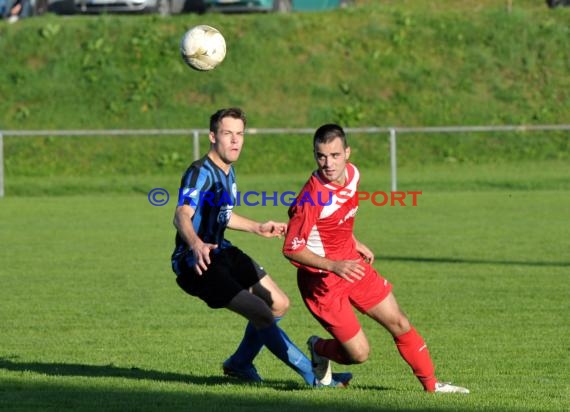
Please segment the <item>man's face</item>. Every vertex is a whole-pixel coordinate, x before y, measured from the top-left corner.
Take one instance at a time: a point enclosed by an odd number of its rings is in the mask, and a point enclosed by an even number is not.
[[[221,120],[217,133],[210,132],[209,138],[217,154],[222,161],[227,164],[230,164],[238,160],[244,141],[244,124],[242,120],[230,117],[226,117]]]
[[[321,175],[328,180],[339,185],[344,185],[345,181],[345,174],[346,166],[350,153],[350,147],[343,148],[342,140],[340,138],[336,138],[328,143],[317,143],[315,146],[315,158]]]

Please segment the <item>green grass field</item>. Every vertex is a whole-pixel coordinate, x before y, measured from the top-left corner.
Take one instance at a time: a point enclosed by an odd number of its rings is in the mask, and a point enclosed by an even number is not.
[[[399,356],[388,334],[367,319],[362,320],[374,348],[368,363],[345,368],[356,375],[348,390],[314,390],[304,387],[300,378],[264,351],[255,363],[266,382],[263,386],[246,385],[222,377],[220,364],[239,342],[245,322],[228,311],[212,311],[177,288],[169,264],[174,232],[171,223],[174,206],[152,207],[144,193],[157,185],[176,190],[178,176],[130,179],[140,186],[139,193],[104,193],[57,196],[8,196],[0,201],[0,410],[225,411],[366,411],[370,410],[447,411],[561,411],[570,409],[570,328],[569,234],[570,172],[566,164],[552,162],[496,166],[454,165],[401,170],[401,190],[423,190],[416,207],[377,207],[364,202],[357,217],[357,235],[377,253],[376,267],[395,284],[395,295],[429,345],[440,379],[467,386],[473,392],[467,396],[426,395]],[[261,261],[292,299],[292,308],[281,324],[304,351],[307,336],[324,333],[306,311],[297,294],[293,267],[280,256],[281,242],[230,231],[227,237]],[[362,185],[364,190],[389,190],[386,170],[365,170]],[[242,207],[237,211],[257,219],[285,219],[284,207]],[[279,190],[298,190],[302,176],[270,179]],[[240,190],[269,188],[259,176],[241,176]],[[96,186],[97,178],[85,178],[83,184]]]
[[[367,319],[361,319],[373,348],[369,362],[345,368],[356,375],[348,390],[314,390],[304,387],[301,379],[264,350],[255,364],[267,383],[262,386],[244,385],[221,375],[221,364],[241,340],[245,321],[226,311],[212,311],[177,288],[169,261],[174,241],[173,200],[165,207],[151,207],[146,193],[159,186],[175,194],[192,146],[188,136],[156,137],[4,137],[5,198],[0,199],[0,409],[12,411],[203,411],[210,412],[323,411],[570,411],[570,161],[568,132],[528,132],[398,136],[398,190],[423,192],[416,207],[377,207],[365,202],[357,214],[356,235],[377,254],[376,266],[393,284],[400,303],[429,345],[440,379],[470,388],[469,396],[436,396],[425,394],[398,354],[389,335]],[[567,124],[570,95],[568,40],[570,8],[548,9],[543,1],[449,0],[357,0],[354,8],[321,13],[153,16],[43,16],[11,24],[0,22],[0,78],[0,130],[121,128],[205,128],[210,114],[218,108],[236,104],[247,110],[250,128],[313,127],[333,121],[349,127]],[[236,168],[240,190],[298,191],[312,166],[306,136],[257,136],[248,143]],[[260,261],[289,295],[293,306],[281,325],[304,351],[308,335],[325,333],[299,301],[293,268],[281,255],[281,241],[228,232],[228,237]],[[190,71],[179,58],[178,41],[188,27],[206,22],[222,30],[228,42],[228,58],[217,70],[207,74]],[[350,135],[354,161],[364,170],[361,191],[389,191],[388,136]],[[285,207],[240,207],[237,212],[259,219],[286,219]],[[201,138],[201,153],[206,150],[207,139]]]

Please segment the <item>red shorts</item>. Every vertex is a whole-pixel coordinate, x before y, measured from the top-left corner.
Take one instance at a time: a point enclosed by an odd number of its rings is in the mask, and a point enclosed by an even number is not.
[[[352,307],[364,313],[384,300],[392,290],[392,285],[385,279],[369,264],[362,262],[365,269],[365,275],[361,280],[351,283],[330,272],[324,272],[320,274],[299,269],[297,279],[300,292],[305,304],[311,313],[332,336],[343,343],[355,336],[361,328],[359,321]]]

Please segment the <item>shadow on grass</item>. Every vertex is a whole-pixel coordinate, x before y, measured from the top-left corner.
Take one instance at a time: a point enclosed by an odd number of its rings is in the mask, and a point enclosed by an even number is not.
[[[24,411],[48,410],[99,411],[180,411],[235,412],[252,411],[297,412],[301,411],[322,412],[350,412],[387,411],[418,412],[455,411],[459,409],[477,411],[487,411],[487,407],[472,403],[478,398],[451,395],[441,398],[419,392],[411,396],[406,394],[386,396],[387,388],[371,385],[359,386],[353,390],[323,389],[315,390],[315,396],[305,396],[303,392],[307,393],[314,390],[293,381],[269,381],[263,385],[245,385],[241,382],[220,377],[207,377],[134,368],[63,363],[19,362],[13,357],[0,359],[0,370],[38,373],[38,378],[19,374],[3,375],[0,379],[0,409]],[[131,385],[96,382],[91,383],[47,379],[41,375],[60,377],[112,377],[163,382],[177,382],[195,384],[187,389],[157,385],[150,389],[135,387]],[[245,391],[230,389],[224,385],[231,382],[249,388]],[[497,407],[492,410],[503,412],[515,412],[516,408]]]
[[[310,399],[303,399],[290,396],[257,396],[253,394],[231,394],[221,390],[215,393],[180,392],[165,392],[93,387],[80,387],[42,382],[33,382],[10,381],[2,382],[0,408],[13,411],[56,411],[67,410],[75,412],[90,411],[114,411],[121,412],[125,411],[150,412],[164,411],[173,412],[177,411],[192,412],[298,412],[302,411],[319,412],[379,412],[384,411],[417,412],[457,411],[457,406],[401,408],[397,406],[383,406],[378,404],[356,405],[354,401],[333,399],[315,401]]]
[[[0,369],[22,372],[33,372],[53,376],[109,377],[124,378],[138,380],[148,380],[164,382],[177,382],[198,385],[219,385],[224,384],[247,385],[256,386],[255,382],[250,384],[233,378],[221,376],[202,376],[142,369],[135,367],[128,368],[116,366],[112,364],[106,365],[93,365],[66,363],[17,362],[8,358],[0,358]],[[278,388],[282,390],[289,390],[304,389],[305,385],[289,380],[266,380],[265,383],[272,387]]]
[[[467,258],[449,258],[443,257],[439,258],[425,257],[386,256],[375,256],[375,258],[378,262],[385,261],[399,261],[425,263],[440,263],[463,264],[477,264],[500,265],[515,265],[526,266],[549,267],[570,267],[570,262],[528,261],[502,260],[469,259]]]
[[[164,382],[176,382],[197,385],[215,385],[228,384],[244,386],[243,385],[265,387],[281,390],[304,390],[309,389],[302,381],[265,379],[263,384],[249,383],[230,377],[220,376],[202,376],[142,369],[134,367],[130,368],[118,367],[112,364],[106,365],[92,365],[64,363],[18,362],[8,358],[0,358],[0,369],[19,372],[33,372],[51,376],[109,377],[113,377],[140,380],[148,380]],[[390,388],[378,386],[366,386],[365,388],[371,390],[386,390]]]
[[[164,390],[162,386],[152,390],[135,389],[128,385],[102,386],[98,384],[82,386],[69,381],[49,381],[17,375],[13,377],[2,377],[0,388],[0,408],[24,410],[48,410],[70,409],[75,411],[90,410],[135,410],[139,411],[182,410],[217,412],[227,412],[248,410],[255,411],[278,411],[297,412],[304,410],[334,412],[364,412],[370,410],[366,403],[357,405],[347,399],[335,400],[322,397],[316,402],[294,394],[313,390],[302,384],[289,380],[268,380],[262,385],[253,384],[249,385],[234,379],[221,377],[208,377],[143,369],[118,367],[113,365],[91,365],[67,363],[19,362],[14,358],[0,358],[0,370],[19,372],[30,372],[53,377],[112,377],[163,382],[177,382],[198,385],[187,390]],[[198,387],[223,385],[228,384],[262,390],[272,390],[264,395],[247,392],[240,395],[233,391],[224,390],[224,385],[214,391]],[[374,408],[374,410],[406,410],[418,412],[425,412],[439,410],[434,408],[404,409],[389,406],[385,408]],[[386,390],[381,387],[367,386],[368,390]],[[322,389],[316,391],[341,391],[345,390]]]

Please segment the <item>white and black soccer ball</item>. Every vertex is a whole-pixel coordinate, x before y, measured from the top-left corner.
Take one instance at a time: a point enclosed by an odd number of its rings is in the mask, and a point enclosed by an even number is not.
[[[226,55],[226,45],[224,37],[216,28],[206,25],[198,25],[188,30],[181,39],[180,49],[183,60],[193,69],[201,71],[208,71],[213,69],[223,61]]]

